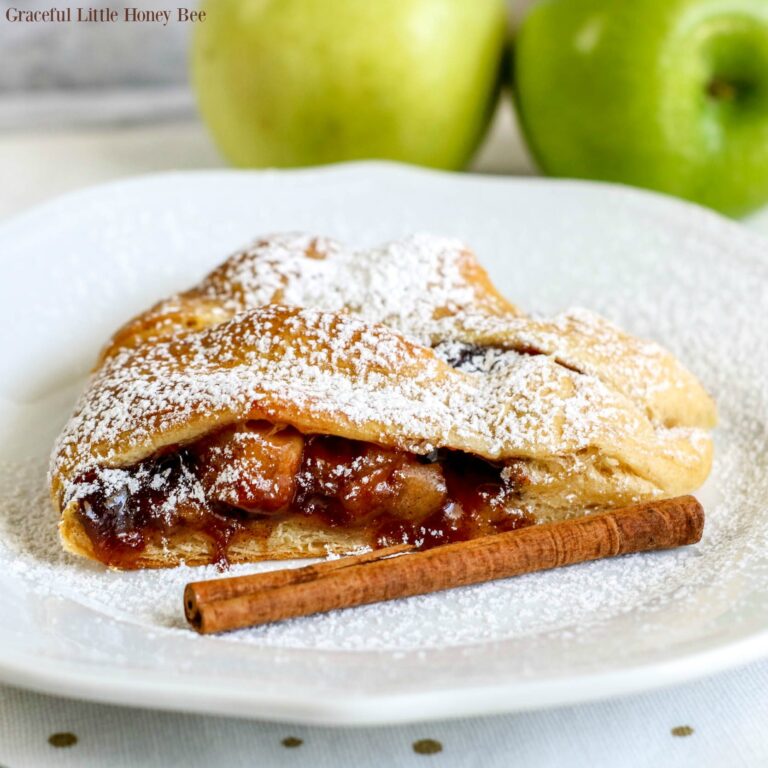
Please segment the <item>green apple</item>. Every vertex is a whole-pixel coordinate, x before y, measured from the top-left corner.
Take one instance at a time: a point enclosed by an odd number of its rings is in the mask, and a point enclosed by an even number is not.
[[[300,166],[363,158],[385,158],[444,168],[459,168],[468,161],[483,134],[496,100],[507,30],[504,0],[209,0],[202,4],[208,18],[197,27],[192,56],[193,77],[202,114],[227,158],[239,166]]]
[[[547,174],[609,180],[655,189],[702,203],[732,215],[742,214],[768,201],[768,2],[764,0],[542,0],[524,18],[516,44],[514,63],[516,98],[522,125],[537,163]]]

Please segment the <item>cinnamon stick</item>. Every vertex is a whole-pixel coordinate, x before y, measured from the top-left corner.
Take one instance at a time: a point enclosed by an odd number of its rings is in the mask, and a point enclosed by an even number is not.
[[[696,498],[686,497],[643,503],[605,513],[534,526],[509,532],[406,554],[398,547],[297,569],[187,584],[184,596],[185,613],[192,626],[201,634],[216,633],[316,613],[433,592],[627,553],[671,548],[699,542],[704,526],[704,512]]]
[[[196,606],[206,603],[230,599],[243,595],[256,593],[262,590],[304,582],[338,569],[371,562],[407,552],[416,548],[412,545],[401,544],[356,555],[327,560],[311,565],[299,568],[285,568],[273,571],[235,577],[226,577],[200,582],[189,583],[185,590],[185,612],[190,622],[195,623],[192,617]]]

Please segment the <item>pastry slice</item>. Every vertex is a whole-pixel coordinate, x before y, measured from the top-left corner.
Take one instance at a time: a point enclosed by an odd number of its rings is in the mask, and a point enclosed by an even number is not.
[[[158,304],[122,328],[106,346],[86,390],[53,449],[50,477],[52,501],[61,515],[60,536],[67,550],[121,569],[314,556],[406,542],[427,546],[508,530],[546,520],[695,490],[710,470],[715,407],[696,379],[659,346],[635,339],[590,312],[573,312],[548,320],[529,318],[499,295],[471,252],[457,241],[421,236],[360,253],[330,241],[297,234],[264,239],[228,260],[193,289]]]

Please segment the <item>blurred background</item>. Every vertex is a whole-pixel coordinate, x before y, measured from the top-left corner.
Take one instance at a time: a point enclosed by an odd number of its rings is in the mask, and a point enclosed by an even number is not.
[[[173,22],[165,26],[147,24],[15,24],[5,21],[6,9],[13,8],[45,10],[51,8],[76,8],[86,4],[65,0],[53,3],[49,0],[0,0],[0,130],[112,125],[191,118],[196,115],[195,101],[190,86],[188,59],[192,26]],[[91,0],[87,7],[109,8],[176,9],[180,3],[166,0]],[[533,0],[508,0],[510,24]]]
[[[71,8],[167,10],[174,16],[180,0],[95,0],[87,5],[65,0],[0,0],[0,168],[11,182],[0,188],[0,216],[13,213],[60,192],[122,176],[167,170],[215,167],[292,167],[370,158],[389,159],[451,170],[596,179],[644,187],[692,200],[734,217],[765,209],[768,198],[768,2],[759,0],[401,0],[199,0],[209,17],[204,23],[33,23],[12,22],[7,12]]]
[[[10,23],[4,18],[8,8],[39,9],[77,7],[78,2],[41,0],[0,0],[0,170],[12,183],[0,186],[0,216],[15,213],[52,195],[120,176],[182,168],[222,167],[228,164],[200,119],[190,82],[189,53],[193,25],[172,23],[165,27],[148,24],[72,24]],[[488,136],[470,166],[475,170],[498,173],[528,173],[533,169],[513,119],[509,99],[503,99]],[[175,9],[180,3],[166,0],[92,0],[88,5],[95,8]],[[532,0],[508,0],[510,23]]]
[[[187,52],[190,30],[184,25],[170,24],[166,27],[123,23],[105,24],[10,23],[5,18],[6,9],[44,10],[52,7],[52,3],[38,0],[23,3],[1,0],[2,16],[0,23],[0,129],[32,129],[180,118],[194,114],[193,100],[188,83]],[[96,1],[89,4],[93,8],[174,8],[179,4],[156,0],[133,0],[129,3]],[[79,3],[59,2],[57,8],[76,8]]]

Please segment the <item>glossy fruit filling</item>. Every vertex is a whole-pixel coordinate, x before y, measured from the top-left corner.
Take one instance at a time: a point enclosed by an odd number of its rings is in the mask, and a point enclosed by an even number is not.
[[[534,522],[520,510],[519,497],[523,478],[479,458],[459,452],[439,451],[426,457],[369,443],[322,435],[303,435],[289,427],[282,428],[263,422],[249,422],[224,428],[192,444],[162,453],[127,469],[95,470],[78,477],[79,517],[99,559],[111,565],[131,567],[149,543],[161,544],[178,535],[200,534],[209,540],[214,559],[226,563],[228,547],[239,536],[268,536],[278,522],[299,518],[324,529],[353,529],[372,547],[410,542],[422,548],[518,528]]]

